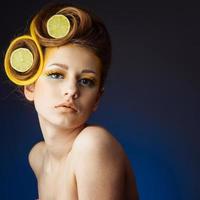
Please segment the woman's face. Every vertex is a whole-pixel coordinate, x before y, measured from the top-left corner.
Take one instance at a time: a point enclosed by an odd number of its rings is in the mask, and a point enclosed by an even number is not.
[[[101,64],[98,57],[88,49],[77,45],[70,44],[65,46],[49,48],[46,49],[44,57],[44,68],[42,73],[34,85],[25,88],[25,95],[29,100],[33,100],[39,118],[55,125],[61,128],[73,128],[81,125],[86,122],[92,112],[96,110],[97,104],[101,94],[100,90],[101,72]]]

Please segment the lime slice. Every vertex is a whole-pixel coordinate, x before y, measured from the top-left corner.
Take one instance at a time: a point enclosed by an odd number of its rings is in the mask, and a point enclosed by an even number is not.
[[[70,29],[70,23],[67,17],[63,15],[59,14],[55,14],[57,15],[54,15],[50,18],[49,19],[47,22],[47,28],[48,34],[52,37],[57,39],[60,38],[65,37],[68,33]]]
[[[33,55],[29,49],[25,48],[17,48],[19,49],[15,49],[11,54],[10,61],[10,63],[13,69],[14,68],[16,71],[21,72],[25,72],[31,68],[33,63]]]

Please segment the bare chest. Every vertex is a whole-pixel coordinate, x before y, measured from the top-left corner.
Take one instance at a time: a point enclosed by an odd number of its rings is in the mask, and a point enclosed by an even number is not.
[[[40,199],[45,200],[64,200],[68,199],[73,200],[77,200],[77,193],[76,180],[73,171],[72,163],[70,157],[63,165],[55,167],[50,169],[46,166],[44,164],[43,170],[40,175],[38,179],[38,190]]]

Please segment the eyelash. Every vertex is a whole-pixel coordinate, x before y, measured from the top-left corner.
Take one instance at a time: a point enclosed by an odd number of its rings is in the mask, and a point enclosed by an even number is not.
[[[88,78],[84,77],[86,78],[80,78],[82,79],[78,80],[78,84],[79,82],[81,86],[85,87],[89,86],[87,87],[91,87],[95,86],[96,82],[96,79],[94,78]],[[62,72],[54,71],[50,71],[46,73],[46,76],[51,78],[53,79],[63,79],[64,78],[64,74]],[[83,80],[85,82],[86,80],[87,82],[86,84],[84,83],[83,84]],[[56,74],[56,77],[54,76],[54,78],[53,77],[54,74],[55,76]],[[60,77],[62,78],[58,78],[58,76]]]
[[[87,78],[83,78],[78,81],[81,85],[81,86],[86,87],[84,86],[93,87],[95,86],[95,80],[93,79]],[[87,81],[88,84],[84,84],[83,82],[81,84],[81,80],[82,81]]]
[[[53,75],[62,76],[63,79],[64,75],[62,72],[56,71],[50,71],[46,73],[46,76],[51,78],[56,79],[59,77],[55,77],[53,78],[52,74]]]

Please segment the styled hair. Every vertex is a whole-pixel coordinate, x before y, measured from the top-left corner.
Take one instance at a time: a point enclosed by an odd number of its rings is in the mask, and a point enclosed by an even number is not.
[[[30,32],[26,33],[27,35],[31,34],[31,28],[37,41],[35,45],[34,41],[28,38],[22,39],[17,42],[9,49],[8,56],[9,57],[13,51],[19,47],[24,47],[29,49],[33,53],[34,61],[32,67],[27,71],[22,73],[17,71],[10,66],[10,72],[18,79],[23,81],[33,76],[36,72],[38,70],[41,56],[38,50],[38,44],[40,48],[43,55],[45,48],[50,47],[57,47],[62,46],[68,44],[76,44],[89,49],[100,59],[102,67],[101,74],[101,88],[104,85],[111,62],[111,56],[112,52],[110,36],[104,24],[100,18],[90,11],[76,6],[69,6],[65,4],[49,4],[41,9],[34,17],[31,22],[30,28]],[[69,33],[65,36],[61,38],[54,38],[49,35],[47,31],[47,22],[49,18],[56,14],[61,14],[67,17],[70,23],[70,28]]]

